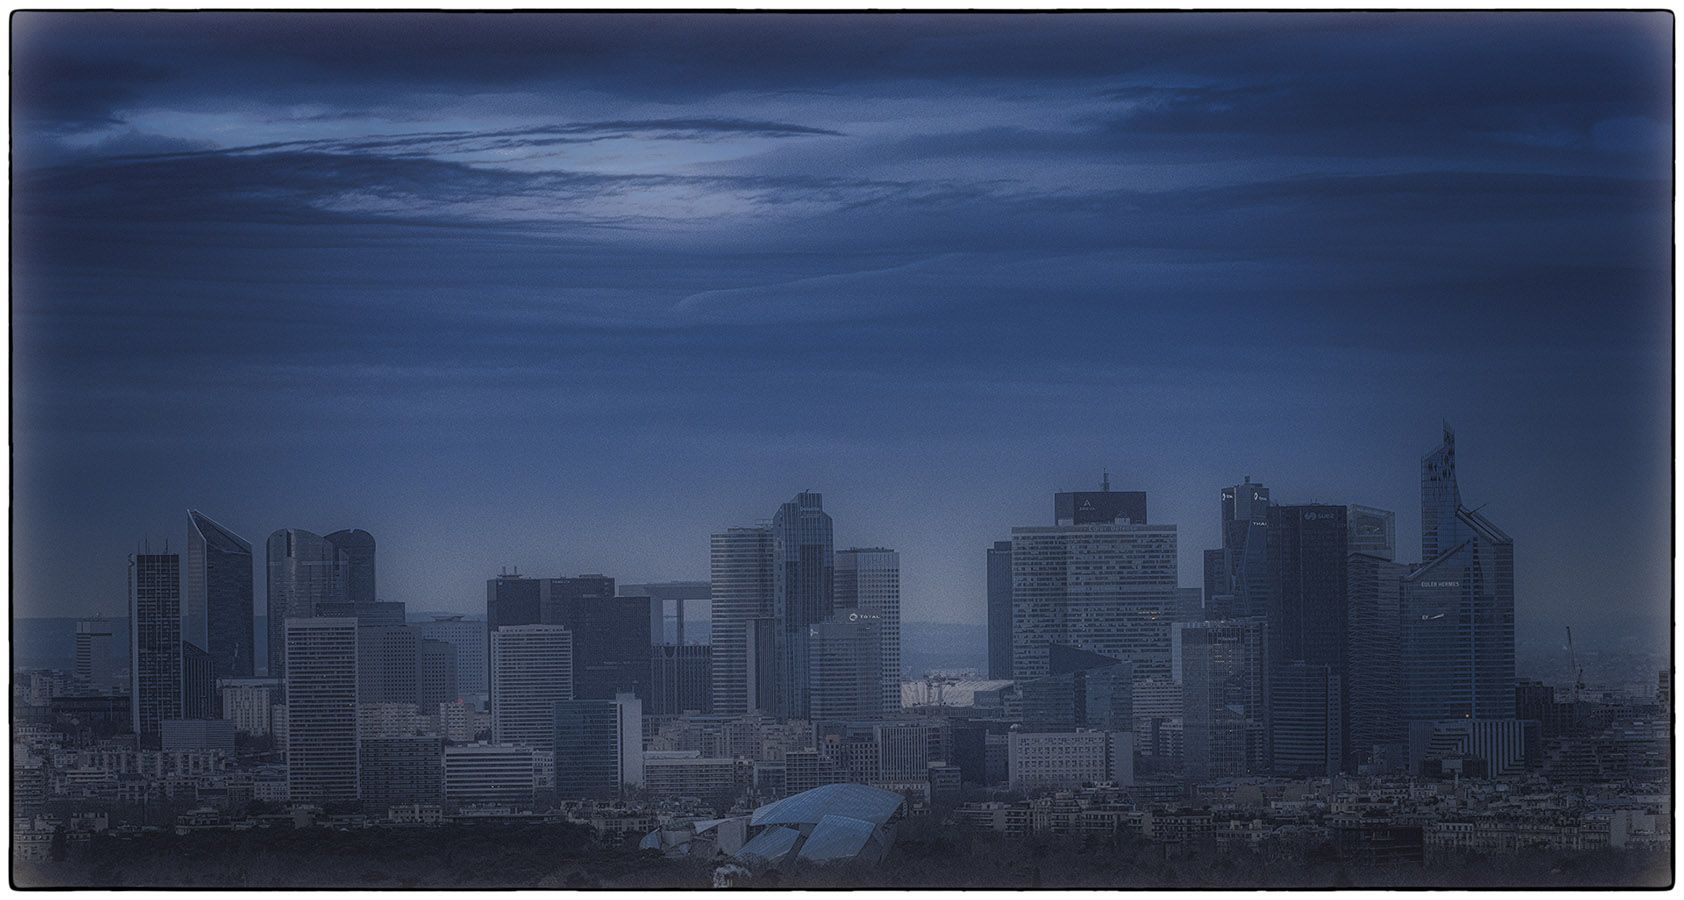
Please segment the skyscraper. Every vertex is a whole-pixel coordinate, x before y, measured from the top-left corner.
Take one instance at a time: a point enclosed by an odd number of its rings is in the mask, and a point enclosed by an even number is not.
[[[419,646],[421,640],[418,629],[407,625],[364,625],[360,621],[357,629],[358,681],[358,704],[383,703],[418,704],[421,677]]]
[[[1131,663],[1136,679],[1170,676],[1170,619],[1176,604],[1177,572],[1175,525],[1100,524],[1045,527],[1021,527],[1012,529],[1013,675],[1021,680],[1048,674],[1048,644],[1064,644]]]
[[[180,558],[178,554],[167,553],[142,553],[131,556],[129,563],[132,725],[143,747],[159,747],[162,720],[181,718],[182,688]]]
[[[711,584],[706,581],[673,581],[635,584],[620,583],[617,590],[621,596],[643,596],[652,599],[652,644],[695,644],[707,642],[711,597]]]
[[[1105,474],[1100,491],[1055,492],[1055,525],[1111,524],[1125,522],[1138,525],[1147,524],[1147,498],[1144,491],[1110,491],[1109,474]]]
[[[540,580],[516,573],[504,573],[487,581],[487,599],[486,626],[488,631],[507,625],[541,624]]]
[[[1276,668],[1270,677],[1271,757],[1276,773],[1302,777],[1326,777],[1338,774],[1342,767],[1344,723],[1340,720],[1343,703],[1340,694],[1341,680],[1331,666],[1296,661]]]
[[[188,547],[185,602],[187,625],[185,639],[204,649],[209,655],[215,677],[251,677],[255,670],[254,647],[253,561],[251,544],[196,510],[189,510]]]
[[[1446,425],[1442,443],[1422,459],[1423,563],[1403,582],[1401,642],[1406,701],[1405,715],[1411,721],[1512,718],[1514,713],[1514,587],[1513,540],[1480,512],[1462,506],[1457,480],[1453,431]]]
[[[317,604],[348,601],[349,562],[342,550],[320,536],[300,529],[280,529],[271,534],[267,543],[267,564],[269,652],[269,676],[284,678],[286,661],[285,623],[288,619],[317,617]]]
[[[203,720],[215,717],[217,700],[213,662],[209,653],[189,642],[183,641],[181,645],[181,718],[189,720]]]
[[[733,528],[711,535],[710,562],[712,606],[711,638],[712,656],[712,706],[716,714],[739,715],[757,708],[756,698],[750,695],[751,678],[748,666],[751,653],[750,638],[755,631],[750,625],[752,621],[771,618],[773,611],[773,534],[768,526]]]
[[[988,639],[988,676],[992,679],[1008,679],[1012,677],[1012,541],[997,541],[987,550],[987,617]]]
[[[652,668],[651,701],[646,710],[649,715],[675,715],[690,711],[702,713],[711,712],[711,662],[712,646],[705,644],[687,644],[663,643],[652,647]]]
[[[624,690],[644,699],[650,697],[651,649],[651,598],[616,595],[614,578],[600,575],[585,576],[540,579],[540,623],[565,627],[573,636],[573,697],[580,699],[612,699]]]
[[[884,712],[882,692],[882,622],[879,617],[861,612],[839,612],[831,620],[809,626],[809,644],[811,659],[809,694],[811,718],[848,720],[876,718]]]
[[[458,693],[465,695],[483,695],[488,693],[488,641],[485,621],[457,615],[445,615],[417,625],[424,639],[446,642],[453,647],[455,654],[455,675]]]
[[[552,749],[554,737],[554,711],[556,702],[574,699],[573,671],[574,635],[561,625],[506,625],[491,633],[491,702],[493,741],[499,744],[520,744],[546,750]]]
[[[1269,589],[1268,540],[1270,497],[1268,488],[1261,484],[1251,482],[1248,475],[1242,484],[1223,488],[1221,492],[1221,548],[1205,551],[1205,617],[1211,620],[1265,616]]]
[[[1346,643],[1348,612],[1348,538],[1346,506],[1314,504],[1270,507],[1268,530],[1270,588],[1267,612],[1271,703],[1278,705],[1270,716],[1277,745],[1284,729],[1294,728],[1309,712],[1297,713],[1298,719],[1280,712],[1279,703],[1307,703],[1312,694],[1345,703]],[[1284,687],[1277,689],[1288,668],[1301,664],[1310,668],[1297,674],[1312,679],[1324,668],[1335,684],[1291,693]],[[1333,757],[1336,769],[1343,764],[1345,740],[1343,730],[1333,736],[1339,745]],[[1276,766],[1296,766],[1298,771],[1310,765],[1300,757],[1285,760],[1276,752]],[[1342,709],[1326,712],[1323,718],[1343,728],[1347,720]]]
[[[111,624],[108,620],[96,617],[77,621],[75,634],[73,678],[82,690],[103,692],[109,685],[104,683],[114,634]]]
[[[1370,761],[1402,758],[1407,746],[1408,733],[1404,715],[1401,660],[1401,590],[1409,567],[1380,556],[1354,552],[1348,558],[1347,665],[1346,687],[1349,743],[1345,749],[1348,771]]]
[[[355,618],[292,618],[283,623],[287,722],[286,739],[289,799],[295,803],[325,803],[358,799],[359,783],[358,684],[358,628]]]
[[[623,786],[643,784],[642,707],[637,697],[624,692],[612,700],[572,700],[555,703],[552,707],[552,736],[549,742],[555,752],[557,795],[563,799],[613,797],[619,794]]]
[[[777,655],[778,669],[778,714],[790,718],[807,718],[810,711],[808,674],[812,665],[808,648],[809,626],[829,619],[834,609],[834,561],[831,517],[822,509],[822,494],[802,491],[792,500],[780,506],[772,521],[773,549],[773,617],[779,622]]]
[[[346,599],[354,604],[370,604],[376,602],[376,541],[369,532],[359,529],[345,529],[326,535],[323,539],[344,553],[347,563]]]
[[[1395,514],[1391,511],[1353,504],[1348,507],[1349,551],[1354,554],[1359,553],[1383,560],[1395,560]]]
[[[420,682],[417,691],[419,708],[425,713],[435,712],[439,704],[453,701],[460,696],[457,677],[457,649],[446,641],[422,638],[418,646],[418,659]]]
[[[881,548],[854,548],[836,552],[834,609],[839,617],[845,609],[876,617],[881,645],[878,655],[881,666],[881,711],[900,710],[901,649],[900,644],[900,560],[897,551]]]
[[[1202,781],[1264,772],[1267,763],[1268,733],[1266,677],[1266,627],[1262,618],[1185,623],[1179,626],[1181,650],[1180,675],[1183,691],[1184,772],[1189,779]]]

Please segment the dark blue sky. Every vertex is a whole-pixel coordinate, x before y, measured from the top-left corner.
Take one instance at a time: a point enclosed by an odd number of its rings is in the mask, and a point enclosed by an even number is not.
[[[1667,13],[894,16],[15,14],[13,22],[14,609],[25,614],[122,613],[126,556],[143,535],[181,545],[192,505],[259,544],[273,528],[368,528],[380,541],[380,594],[426,609],[482,609],[484,579],[506,564],[543,574],[601,571],[628,581],[706,577],[708,532],[765,518],[799,489],[824,491],[839,542],[901,549],[906,619],[982,622],[985,547],[1015,525],[1050,523],[1052,491],[1092,486],[1107,467],[1116,487],[1149,491],[1153,519],[1180,525],[1183,584],[1199,584],[1200,551],[1217,541],[1218,488],[1251,474],[1284,502],[1356,502],[1397,510],[1404,559],[1418,555],[1418,464],[1446,418],[1458,427],[1463,496],[1515,536],[1521,639],[1559,644],[1562,623],[1603,644],[1667,634],[1670,582],[1672,18]]]

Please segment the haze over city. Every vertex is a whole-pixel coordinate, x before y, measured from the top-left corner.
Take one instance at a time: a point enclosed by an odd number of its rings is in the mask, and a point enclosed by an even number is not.
[[[765,519],[798,490],[823,491],[840,546],[883,544],[901,552],[903,620],[982,623],[985,548],[1017,526],[1051,524],[1051,493],[1112,485],[1149,493],[1152,521],[1179,525],[1181,585],[1202,585],[1200,549],[1218,546],[1218,491],[1250,474],[1284,503],[1359,503],[1396,511],[1401,561],[1420,530],[1419,466],[1447,419],[1458,427],[1462,491],[1515,539],[1515,622],[1520,645],[1555,646],[1567,623],[1588,647],[1668,639],[1671,570],[1670,19],[1664,15],[1507,14],[741,18],[452,16],[446,24],[363,16],[31,17],[14,25],[14,616],[125,614],[125,557],[145,538],[177,547],[191,506],[257,543],[277,528],[365,528],[380,539],[380,595],[422,610],[482,611],[486,579],[506,565],[544,576],[602,571],[627,582],[708,578],[708,534]]]

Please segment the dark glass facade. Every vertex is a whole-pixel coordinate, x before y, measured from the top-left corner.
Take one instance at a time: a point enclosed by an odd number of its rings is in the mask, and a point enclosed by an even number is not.
[[[1300,664],[1314,668],[1325,668],[1334,682],[1331,695],[1343,703],[1342,687],[1346,671],[1346,634],[1348,610],[1348,538],[1346,506],[1314,504],[1270,507],[1268,530],[1270,585],[1267,619],[1271,701],[1280,713],[1279,705],[1293,698],[1276,687],[1287,668]],[[1283,738],[1283,730],[1291,727],[1289,718],[1278,714],[1270,715],[1277,747]],[[1340,750],[1334,757],[1336,767],[1343,764],[1343,731],[1335,734]],[[1343,728],[1346,718],[1340,709],[1328,714]],[[1277,770],[1284,764],[1276,758]]]
[[[198,511],[189,510],[186,612],[187,624],[185,639],[200,646],[209,654],[215,677],[251,677],[255,671],[254,645],[253,560],[251,544]]]
[[[1221,492],[1221,547],[1205,553],[1205,601],[1206,619],[1229,619],[1259,617],[1266,614],[1269,588],[1268,547],[1270,496],[1268,488],[1247,478],[1242,484],[1224,488]]]
[[[561,625],[573,633],[574,661],[574,696],[578,699],[612,700],[618,692],[631,692],[647,703],[650,699],[652,602],[649,597],[616,597],[614,578],[596,574],[540,580],[539,610],[542,624]]]
[[[556,708],[555,764],[557,796],[563,799],[602,798],[616,796],[620,788],[619,712],[613,700],[573,700],[557,702]]]
[[[1010,679],[1012,675],[1012,541],[997,541],[987,551],[988,674],[991,679]]]
[[[132,555],[129,568],[131,629],[131,695],[133,699],[132,725],[143,747],[156,747],[160,745],[162,720],[181,718],[181,687],[182,683],[180,557],[174,553],[152,554]]]
[[[359,529],[346,529],[326,535],[324,539],[344,553],[348,564],[346,593],[348,601],[358,604],[368,604],[376,602],[376,541],[369,532]]]
[[[288,618],[314,618],[319,604],[346,602],[349,564],[343,551],[319,535],[299,529],[281,529],[271,534],[267,543],[267,613],[269,676],[279,678],[285,675],[285,624]]]
[[[779,624],[776,653],[778,669],[777,715],[788,718],[807,718],[810,713],[809,674],[811,667],[809,627],[830,618],[834,610],[834,568],[832,519],[822,508],[822,494],[804,491],[780,507],[773,519],[773,616]]]
[[[1110,491],[1107,482],[1106,489],[1099,491],[1055,492],[1055,525],[1111,524],[1125,521],[1134,524],[1147,524],[1147,498],[1145,492],[1133,491]]]

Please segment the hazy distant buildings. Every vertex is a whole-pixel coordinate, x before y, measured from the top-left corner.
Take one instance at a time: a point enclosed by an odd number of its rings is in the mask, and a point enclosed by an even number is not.
[[[707,643],[708,624],[710,619],[711,585],[706,581],[673,581],[635,584],[620,583],[617,590],[621,596],[649,597],[652,605],[652,644],[690,644]]]
[[[900,708],[901,653],[900,608],[900,559],[897,551],[881,548],[855,548],[835,552],[834,613],[839,617],[846,611],[854,611],[876,618],[880,641],[879,656],[881,667],[881,711],[894,711]]]
[[[1395,559],[1395,514],[1391,511],[1353,504],[1348,507],[1348,546],[1351,553],[1358,553],[1388,561]]]
[[[457,615],[434,616],[432,621],[420,623],[416,626],[424,639],[441,641],[450,645],[455,652],[455,675],[458,693],[465,695],[484,695],[488,693],[488,641],[485,621]]]
[[[773,537],[770,527],[740,527],[713,534],[710,541],[712,682],[712,704],[715,714],[738,715],[761,708],[762,698],[750,695],[751,679],[750,669],[751,641],[760,632],[751,622],[772,620],[774,596]]]
[[[1401,650],[1406,690],[1405,713],[1410,721],[1509,719],[1514,716],[1514,576],[1512,539],[1480,512],[1463,507],[1457,482],[1453,431],[1446,425],[1441,445],[1422,458],[1422,565],[1403,581]]]
[[[1177,574],[1175,525],[1098,524],[1045,527],[1021,527],[1012,529],[1013,674],[1019,680],[1048,674],[1047,648],[1051,644],[1064,644],[1132,663],[1136,678],[1167,677],[1170,673],[1170,619],[1176,603]]]
[[[491,664],[492,668],[491,703],[493,742],[500,744],[517,744],[548,750],[553,746],[555,704],[574,699],[573,664],[575,637],[561,625],[506,625],[491,633]]]
[[[1012,541],[997,541],[987,550],[987,589],[988,677],[992,679],[1008,679],[1012,677]]]
[[[792,500],[780,506],[772,520],[773,554],[773,591],[772,616],[779,623],[776,652],[778,669],[777,714],[787,718],[807,718],[810,712],[809,681],[810,662],[809,627],[830,618],[834,607],[833,520],[822,508],[822,494],[802,491]]]
[[[294,618],[284,622],[284,641],[287,733],[288,795],[292,803],[320,803],[355,800],[359,791],[358,677],[358,628],[355,618]]]
[[[419,675],[419,683],[416,691],[418,705],[423,712],[436,710],[439,704],[453,701],[459,698],[456,666],[457,654],[456,648],[448,642],[426,638],[421,638],[417,646],[417,656]]]
[[[317,617],[317,604],[348,601],[349,560],[336,545],[313,533],[298,529],[281,529],[271,534],[267,542],[269,669],[270,677],[284,677],[286,661],[285,623],[290,619]]]
[[[172,553],[131,555],[129,565],[132,725],[143,746],[158,747],[162,720],[181,718],[181,629],[180,557]]]
[[[327,534],[323,539],[339,549],[344,555],[347,564],[345,596],[348,601],[358,604],[371,604],[376,602],[376,541],[369,532],[359,529],[346,529]]]
[[[252,676],[255,670],[254,643],[253,557],[250,543],[196,510],[189,510],[185,610],[187,629],[186,638],[209,653],[215,678]]]

